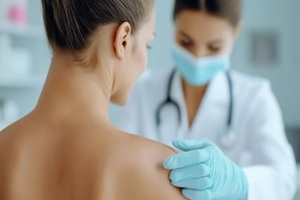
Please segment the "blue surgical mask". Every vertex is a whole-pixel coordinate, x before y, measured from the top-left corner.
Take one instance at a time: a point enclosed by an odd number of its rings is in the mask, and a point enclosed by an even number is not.
[[[212,80],[214,76],[221,72],[227,71],[230,67],[230,55],[213,56],[197,58],[191,53],[185,49],[176,44],[175,44],[172,50],[172,57],[175,64],[177,68],[185,80],[190,84],[196,86],[201,86],[206,84]]]

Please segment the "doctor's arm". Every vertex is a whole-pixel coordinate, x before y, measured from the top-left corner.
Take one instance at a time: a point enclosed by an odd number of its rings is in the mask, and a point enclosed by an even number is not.
[[[184,151],[173,156],[166,160],[164,164],[165,168],[172,170],[170,177],[172,184],[183,189],[182,194],[189,199],[194,200],[202,199],[205,200],[213,199],[252,200],[262,199],[283,200],[291,200],[295,192],[296,184],[295,162],[291,148],[286,139],[279,107],[270,89],[269,84],[264,84],[252,98],[254,98],[245,119],[248,123],[247,132],[245,136],[248,145],[248,149],[253,156],[253,161],[251,166],[243,169],[228,158],[223,153],[216,145],[206,139],[174,141],[174,146]]]
[[[258,91],[256,101],[251,106],[252,113],[250,113],[248,120],[247,135],[249,143],[249,150],[253,156],[253,165],[243,169],[246,175],[249,185],[248,200],[264,199],[281,200],[291,200],[295,193],[297,184],[296,181],[296,165],[292,149],[286,138],[281,112],[277,102],[270,88],[269,84],[267,84]]]

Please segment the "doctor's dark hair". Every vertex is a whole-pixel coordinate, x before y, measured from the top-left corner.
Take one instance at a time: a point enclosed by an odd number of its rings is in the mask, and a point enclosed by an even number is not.
[[[220,17],[225,19],[233,26],[239,25],[238,24],[241,19],[242,15],[243,0],[175,0],[175,3],[173,15],[174,20],[176,20],[176,18],[181,12],[185,10],[202,11],[214,16]]]
[[[61,49],[75,51],[83,49],[88,46],[89,40],[95,30],[103,25],[112,24],[120,24],[127,22],[131,25],[133,35],[138,29],[142,22],[147,20],[148,15],[153,7],[154,3],[154,0],[41,0],[43,12],[44,21],[46,32],[49,42],[52,47],[57,47]]]

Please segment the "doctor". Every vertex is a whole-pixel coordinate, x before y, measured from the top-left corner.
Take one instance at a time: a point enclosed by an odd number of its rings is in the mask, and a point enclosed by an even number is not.
[[[286,138],[280,109],[268,81],[230,70],[230,57],[233,46],[241,27],[241,20],[242,0],[176,0],[174,11],[175,35],[172,56],[176,68],[164,73],[147,73],[136,87],[128,106],[121,110],[117,125],[125,131],[138,134],[177,147],[181,152],[165,161],[164,167],[172,170],[170,178],[173,185],[182,188],[183,195],[189,199],[196,200],[216,199],[235,200],[292,200],[296,187],[295,162],[291,148]]]

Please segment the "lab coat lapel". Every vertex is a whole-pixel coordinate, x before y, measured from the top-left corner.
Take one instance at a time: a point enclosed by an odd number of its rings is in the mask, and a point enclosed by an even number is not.
[[[187,110],[185,104],[183,91],[180,74],[177,72],[174,77],[171,90],[171,98],[179,104],[181,112],[182,121],[180,125],[180,130],[178,134],[178,139],[189,138],[200,138],[204,137],[212,140],[217,141],[219,134],[226,130],[228,114],[229,97],[228,86],[225,73],[221,73],[217,75],[211,82],[208,87],[203,100],[200,107],[197,112],[195,119],[191,128],[189,126],[188,121]]]
[[[195,138],[204,137],[209,139],[213,141],[218,141],[219,135],[226,131],[227,126],[229,103],[230,98],[228,90],[229,91],[227,79],[225,73],[221,73],[216,75],[209,85],[205,94],[204,98],[198,111],[193,124],[191,128],[190,137]]]

